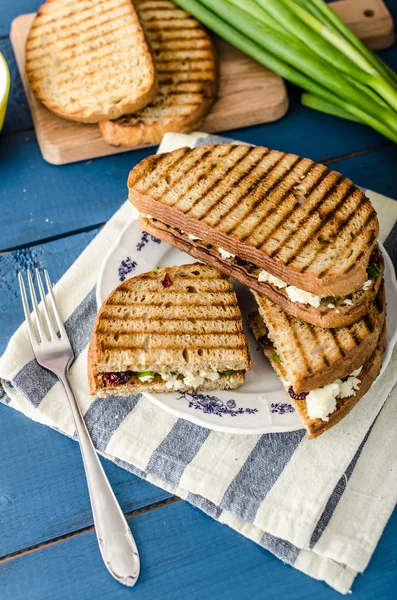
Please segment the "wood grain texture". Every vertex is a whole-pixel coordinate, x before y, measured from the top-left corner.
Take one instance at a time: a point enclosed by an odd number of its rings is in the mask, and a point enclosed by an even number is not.
[[[338,0],[329,4],[331,5],[335,12],[347,23],[352,30],[367,46],[373,50],[378,50],[386,48],[393,44],[394,40],[394,25],[392,17],[388,9],[383,0]]]
[[[295,600],[340,600],[341,596],[323,583],[311,579],[281,562],[269,553],[230,529],[214,521],[182,501],[128,519],[140,551],[142,568],[140,578],[133,592],[114,581],[103,568],[93,532],[60,542],[52,546],[0,564],[0,583],[3,600],[25,600],[27,588],[30,600],[44,600],[55,598],[59,600],[121,600],[133,597],[139,600],[201,600],[206,597],[212,600],[284,599]],[[356,582],[354,598],[358,600],[392,600],[397,575],[394,550],[393,532],[397,531],[397,513],[392,519],[364,576]]]
[[[201,127],[203,131],[220,131],[277,120],[285,114],[288,104],[285,86],[281,78],[243,54],[222,40],[216,39],[219,62],[219,85],[218,98]],[[12,24],[10,37],[24,88],[28,99],[39,145],[44,159],[51,164],[64,164],[127,151],[131,149],[110,146],[103,141],[98,126],[69,122],[56,116],[47,109],[35,98],[28,84],[25,69],[25,47],[27,35],[35,14],[27,14],[16,18]]]

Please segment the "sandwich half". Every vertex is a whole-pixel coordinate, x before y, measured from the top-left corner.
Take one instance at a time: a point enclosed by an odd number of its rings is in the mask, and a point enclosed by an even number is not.
[[[350,180],[320,164],[294,155],[246,145],[220,144],[181,149],[146,158],[129,173],[129,199],[141,215],[141,227],[152,234],[231,276],[277,303],[288,313],[313,324],[331,328],[349,325],[365,314],[377,293],[383,271],[383,261],[376,243],[379,227],[375,211],[369,199]]]
[[[249,316],[250,327],[256,339],[281,381],[310,438],[318,436],[341,420],[355,405],[368,390],[380,372],[385,344],[385,322],[386,308],[384,287],[383,282],[368,314],[353,325],[332,330],[310,325],[288,314],[272,302],[255,294],[259,311]]]
[[[213,390],[237,388],[244,383],[245,373],[252,365],[242,324],[242,318],[233,286],[230,279],[212,267],[200,264],[192,264],[164,268],[139,275],[124,282],[111,293],[102,306],[95,321],[88,354],[88,376],[90,393],[99,397],[128,395],[141,392],[162,393],[173,391]]]
[[[121,145],[133,147],[139,144],[152,144],[159,143],[166,132],[188,132],[198,128],[203,118],[209,111],[215,98],[217,89],[217,70],[215,49],[209,35],[203,26],[193,17],[168,0],[134,0],[134,5],[150,46],[158,77],[158,88],[156,97],[144,108],[115,120],[102,121],[99,126],[103,138],[109,144],[117,146]]]

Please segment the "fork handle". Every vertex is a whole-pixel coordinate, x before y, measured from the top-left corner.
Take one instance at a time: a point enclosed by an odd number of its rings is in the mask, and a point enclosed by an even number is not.
[[[140,561],[136,544],[126,520],[107,478],[89,434],[69,381],[67,369],[58,375],[63,385],[70,403],[82,455],[88,487],[93,517],[98,543],[103,560],[111,575],[122,584],[131,587],[135,584],[138,578],[140,569]]]

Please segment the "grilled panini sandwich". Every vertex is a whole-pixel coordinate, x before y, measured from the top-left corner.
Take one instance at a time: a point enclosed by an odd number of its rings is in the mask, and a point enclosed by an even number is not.
[[[327,329],[311,325],[291,316],[270,300],[254,293],[260,311],[250,315],[249,322],[255,337],[279,377],[310,437],[316,437],[341,420],[353,407],[367,391],[380,372],[385,344],[385,317],[386,313],[384,285],[382,281],[377,295],[367,315],[352,325],[335,329]]]
[[[137,15],[130,0],[103,0],[99,3],[92,0],[47,0],[39,10],[29,33],[26,45],[26,71],[32,90],[48,109],[60,116],[74,121],[91,122],[117,118],[123,115],[142,108],[154,98],[156,91],[156,80],[154,63]]]
[[[236,296],[230,279],[212,267],[200,264],[193,264],[159,269],[131,278],[123,283],[111,293],[101,308],[96,319],[89,349],[88,370],[90,393],[102,397],[110,395],[127,395],[142,392],[163,393],[173,391],[211,390],[236,388],[244,383],[246,371],[251,368],[251,361],[242,325],[242,319]]]
[[[106,142],[113,145],[135,146],[139,144],[159,143],[166,132],[188,132],[198,127],[204,116],[208,113],[215,98],[217,86],[216,59],[213,45],[207,32],[197,20],[168,0],[134,0],[134,4],[151,49],[158,75],[158,90],[155,99],[141,110],[112,121],[100,122],[100,130]]]
[[[365,194],[348,179],[320,164],[294,155],[246,145],[220,144],[181,149],[146,158],[130,172],[128,183],[130,200],[142,216],[140,227],[208,264],[217,268],[280,305],[287,312],[310,323],[324,327],[341,327],[354,322],[367,312],[376,295],[383,270],[382,258],[376,246],[379,225],[373,206]]]

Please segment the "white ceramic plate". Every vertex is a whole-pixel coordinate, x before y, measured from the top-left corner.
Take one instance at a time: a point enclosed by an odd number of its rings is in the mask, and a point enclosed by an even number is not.
[[[289,398],[262,352],[257,350],[257,343],[246,324],[246,333],[253,362],[253,369],[247,373],[245,384],[236,390],[196,393],[145,394],[149,399],[168,412],[202,426],[212,429],[231,433],[252,434],[293,431],[302,428],[301,422],[290,403]],[[110,292],[124,280],[157,267],[186,264],[196,262],[192,257],[140,230],[138,220],[127,224],[105,259],[100,272],[97,284],[97,304],[99,308]],[[393,347],[397,339],[397,286],[394,268],[388,255],[382,246],[385,260],[385,277],[388,307],[387,322],[387,348],[383,362],[382,373],[386,367],[391,357]],[[245,324],[247,315],[257,308],[251,293],[242,285],[234,283]]]

